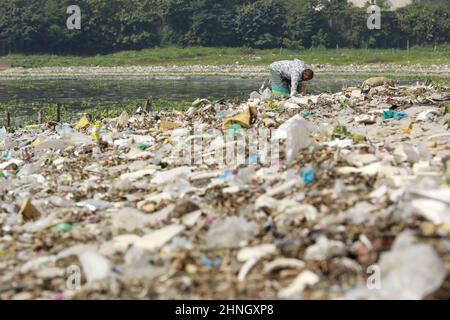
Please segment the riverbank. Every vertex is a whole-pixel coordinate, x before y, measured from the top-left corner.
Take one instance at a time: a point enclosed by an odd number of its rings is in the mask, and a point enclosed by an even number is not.
[[[301,59],[311,64],[318,64],[339,66],[354,65],[383,65],[387,64],[402,65],[450,65],[450,46],[439,46],[435,48],[429,47],[414,47],[409,50],[387,49],[315,49],[299,50],[273,49],[261,50],[249,48],[213,48],[195,47],[181,48],[173,47],[149,49],[137,51],[124,51],[106,55],[86,56],[40,55],[11,54],[6,58],[11,61],[12,67],[34,68],[49,67],[84,66],[94,67],[141,66],[185,66],[200,65],[204,66],[225,65],[234,65],[265,66],[277,60]]]
[[[266,92],[252,94],[252,99],[244,102],[196,100],[187,111],[124,113],[113,119],[82,119],[74,125],[50,122],[11,131],[0,129],[0,221],[2,227],[0,242],[0,299],[42,299],[59,300],[82,299],[349,299],[450,299],[450,255],[449,244],[450,176],[449,89],[419,86],[374,87],[366,93],[354,87],[330,94],[271,99]],[[367,281],[367,274],[377,275],[375,283]],[[380,286],[380,290],[370,290],[367,284]]]
[[[176,79],[200,76],[219,76],[249,78],[268,77],[267,65],[262,66],[242,65],[198,65],[180,66],[175,65],[173,66],[119,66],[109,67],[87,66],[59,67],[49,67],[29,68],[17,67],[8,69],[0,72],[0,80],[35,79],[92,79],[103,78],[101,79],[114,78],[171,79]],[[441,79],[450,79],[450,64],[446,65],[407,65],[385,64],[351,65],[338,66],[334,65],[328,65],[312,64],[311,66],[317,75],[324,76],[354,77],[365,78],[369,76],[380,75],[392,77],[394,74],[396,79],[410,79],[425,80],[430,78]]]

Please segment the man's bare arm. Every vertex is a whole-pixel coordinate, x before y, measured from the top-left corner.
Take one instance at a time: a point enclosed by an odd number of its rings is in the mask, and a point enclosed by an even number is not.
[[[302,95],[306,95],[307,91],[307,85],[303,80],[301,83],[301,93]]]

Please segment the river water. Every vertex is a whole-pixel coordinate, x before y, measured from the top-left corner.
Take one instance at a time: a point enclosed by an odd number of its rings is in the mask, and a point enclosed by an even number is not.
[[[173,80],[161,79],[146,80],[140,79],[105,80],[25,80],[0,81],[0,101],[8,101],[15,100],[29,103],[36,102],[63,103],[69,101],[88,99],[93,99],[99,102],[104,101],[131,99],[145,99],[151,96],[156,99],[162,99],[177,102],[185,102],[207,97],[214,99],[229,98],[246,98],[253,91],[257,90],[265,80],[262,78],[250,79],[215,77],[203,77],[201,78],[185,78]],[[320,78],[307,83],[309,93],[332,92],[340,90],[343,86],[356,85],[362,82],[356,79]]]
[[[150,97],[159,102],[154,105],[159,109],[168,109],[171,103],[186,107],[197,98],[205,98],[216,100],[224,98],[246,100],[251,92],[259,89],[265,78],[254,78],[248,79],[224,77],[196,77],[192,78],[162,79],[119,79],[115,78],[107,80],[102,79],[84,80],[0,80],[0,119],[4,120],[4,113],[6,103],[10,103],[9,110],[14,109],[12,113],[15,118],[27,117],[34,121],[39,104],[48,103],[54,104],[59,103],[64,105],[69,114],[74,116],[85,108],[122,108],[126,106],[142,105],[145,100]],[[362,81],[357,79],[319,77],[308,83],[308,93],[315,94],[326,92],[330,93],[339,91],[342,87],[359,85]],[[401,84],[413,83],[413,81],[406,81]]]

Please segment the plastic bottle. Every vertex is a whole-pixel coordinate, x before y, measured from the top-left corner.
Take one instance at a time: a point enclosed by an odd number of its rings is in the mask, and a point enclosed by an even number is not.
[[[312,142],[310,135],[312,131],[312,124],[305,120],[300,115],[296,115],[287,121],[279,127],[275,134],[275,139],[286,139],[286,159],[289,163],[294,160],[300,150],[309,147]]]
[[[4,128],[3,126],[0,130],[0,139],[2,139],[6,137],[7,133],[5,126]]]
[[[98,143],[99,142],[101,141],[101,124],[98,123],[94,125],[92,132],[93,140]]]
[[[57,132],[61,138],[62,139],[70,139],[71,137],[74,133],[75,132],[73,128],[71,128],[68,124],[64,124],[61,126],[57,126],[56,129]]]
[[[253,239],[257,234],[259,230],[258,226],[255,222],[250,222],[241,217],[228,217],[224,219],[214,221],[207,233],[206,238],[206,242],[210,247],[221,248],[233,248],[238,247],[242,241],[247,241]]]

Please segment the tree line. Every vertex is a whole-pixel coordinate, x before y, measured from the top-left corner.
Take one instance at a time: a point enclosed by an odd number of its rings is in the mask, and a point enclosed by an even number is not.
[[[298,49],[316,47],[333,48],[337,47],[362,48],[404,48],[408,45],[432,45],[450,42],[450,0],[414,0],[412,4],[395,11],[382,10],[381,30],[369,30],[366,24],[368,15],[365,8],[357,8],[346,0],[0,0],[0,44],[10,52],[31,53],[86,54],[100,54],[123,50],[132,50],[173,45],[182,46],[275,48]],[[68,30],[65,23],[69,16],[66,12],[67,7],[74,4],[81,8],[81,30]],[[385,8],[385,0],[377,0],[377,4]]]

